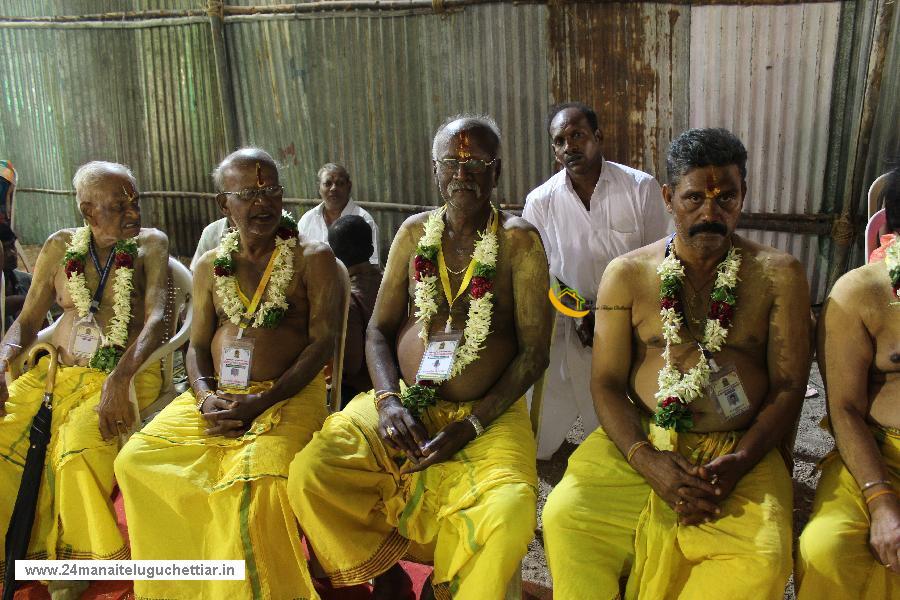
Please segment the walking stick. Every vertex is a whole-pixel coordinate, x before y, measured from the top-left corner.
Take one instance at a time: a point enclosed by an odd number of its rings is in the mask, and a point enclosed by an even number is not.
[[[40,351],[47,351],[51,357],[45,382],[43,401],[31,424],[29,439],[30,443],[17,496],[5,539],[5,571],[2,600],[12,600],[17,586],[15,578],[15,561],[25,559],[34,521],[47,447],[50,440],[50,432],[53,392],[58,361],[57,349],[48,343],[38,343],[30,349],[29,360],[34,365],[36,354]]]

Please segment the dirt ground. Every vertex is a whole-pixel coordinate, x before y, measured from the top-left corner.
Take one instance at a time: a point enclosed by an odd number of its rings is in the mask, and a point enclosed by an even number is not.
[[[825,413],[825,396],[823,383],[817,365],[813,364],[809,385],[819,391],[817,395],[805,400],[794,450],[795,465],[793,474],[794,488],[794,523],[795,539],[809,518],[811,508],[818,477],[815,467],[818,461],[833,448],[834,443],[830,434],[818,426]],[[540,515],[548,494],[560,480],[565,470],[568,458],[586,435],[579,420],[568,435],[566,441],[549,461],[538,461],[539,489],[538,510]],[[535,538],[530,545],[528,554],[523,564],[523,580],[548,589],[551,585],[543,546],[542,525],[539,517],[538,527]],[[793,585],[791,581],[785,593],[785,600],[794,600]],[[539,589],[528,586],[535,596],[541,596]]]

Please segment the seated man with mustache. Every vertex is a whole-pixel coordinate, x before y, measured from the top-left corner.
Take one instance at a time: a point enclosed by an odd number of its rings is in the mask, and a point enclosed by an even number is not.
[[[792,491],[790,470],[777,449],[798,418],[810,366],[809,291],[801,264],[791,256],[734,234],[746,192],[746,149],[734,135],[724,129],[691,129],[672,142],[667,158],[669,184],[662,189],[666,207],[674,217],[676,233],[610,262],[598,289],[595,337],[604,343],[594,343],[591,391],[601,425],[571,456],[565,476],[549,497],[543,513],[544,536],[556,599],[619,598],[621,579],[628,577],[625,598],[781,598],[791,569]]]
[[[289,485],[291,504],[322,566],[335,587],[353,585],[375,578],[375,598],[396,600],[411,597],[411,587],[396,563],[406,554],[434,563],[433,590],[438,599],[501,600],[532,539],[536,517],[536,457],[524,394],[547,366],[551,325],[547,263],[537,231],[524,220],[493,208],[490,197],[500,175],[500,136],[496,124],[490,118],[465,116],[451,120],[438,130],[433,141],[433,174],[446,206],[407,218],[394,241],[367,334],[367,363],[376,389],[353,399],[342,412],[331,415],[322,430],[291,464]]]

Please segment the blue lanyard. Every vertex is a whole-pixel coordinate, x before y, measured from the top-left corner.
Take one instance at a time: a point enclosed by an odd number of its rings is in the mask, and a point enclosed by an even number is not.
[[[102,270],[95,250],[94,241],[92,235],[89,245],[89,254],[100,278],[98,286],[91,303],[90,312],[94,315],[99,309],[103,292],[107,282],[109,274],[111,271],[115,256],[115,245],[111,250],[105,266]]]

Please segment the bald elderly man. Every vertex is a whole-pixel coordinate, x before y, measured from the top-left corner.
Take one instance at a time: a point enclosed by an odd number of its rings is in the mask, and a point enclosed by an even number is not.
[[[395,563],[406,554],[435,563],[432,584],[436,598],[501,599],[533,536],[536,517],[536,450],[523,394],[547,367],[552,322],[546,293],[549,283],[547,261],[537,231],[523,219],[497,210],[490,201],[500,173],[500,133],[494,121],[485,117],[464,116],[447,121],[436,133],[433,144],[433,176],[446,206],[407,218],[394,241],[367,334],[367,360],[375,389],[354,398],[344,410],[331,416],[321,431],[291,464],[289,485],[290,501],[318,559],[334,586],[349,586],[375,578],[375,598],[407,598],[411,587]]]
[[[116,463],[116,475],[124,495],[134,559],[245,560],[246,576],[243,581],[135,581],[136,596],[149,598],[317,598],[309,576],[297,526],[287,500],[286,482],[290,461],[320,427],[327,413],[323,367],[332,354],[335,336],[340,327],[339,306],[333,299],[342,295],[335,258],[327,245],[300,237],[293,219],[283,212],[283,191],[274,159],[262,149],[246,148],[228,155],[214,172],[219,207],[236,228],[226,233],[217,248],[204,254],[194,272],[194,317],[186,365],[192,389],[177,398],[124,446]]]
[[[85,226],[56,232],[47,239],[36,262],[33,282],[21,312],[0,345],[0,372],[7,373],[8,365],[34,341],[48,310],[56,299],[64,311],[50,342],[59,349],[59,365],[54,393],[51,436],[37,508],[37,514],[27,558],[66,559],[103,559],[128,558],[128,548],[119,531],[110,499],[114,483],[113,465],[118,449],[118,434],[125,433],[134,423],[135,410],[129,398],[129,384],[133,379],[141,409],[155,400],[161,384],[160,370],[152,366],[138,374],[138,368],[161,343],[167,281],[168,239],[161,231],[141,227],[141,214],[136,180],[127,166],[106,162],[89,162],[78,169],[72,182]],[[42,398],[49,359],[44,358],[32,369],[10,384],[8,373],[0,384],[0,486],[0,527],[6,532],[15,502],[28,446],[28,430]],[[49,586],[53,599],[76,597],[88,583],[56,581]]]

